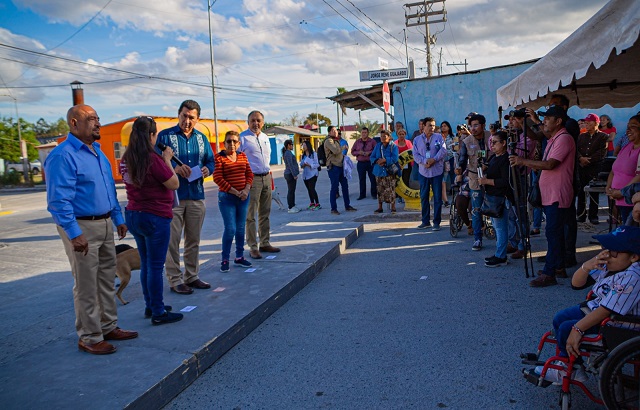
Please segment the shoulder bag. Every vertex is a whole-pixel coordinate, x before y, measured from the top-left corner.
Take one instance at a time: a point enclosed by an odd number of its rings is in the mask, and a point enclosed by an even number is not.
[[[395,163],[386,163],[385,165],[385,169],[388,175],[391,176],[395,176],[399,174],[400,170],[399,164]],[[381,142],[380,145],[381,156],[384,160],[383,146]]]

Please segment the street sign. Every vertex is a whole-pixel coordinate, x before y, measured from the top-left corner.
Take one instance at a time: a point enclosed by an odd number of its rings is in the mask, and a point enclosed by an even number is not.
[[[390,80],[397,79],[408,78],[408,68],[395,68],[397,69],[384,70],[362,71],[359,72],[361,82],[366,81],[375,81]]]
[[[378,65],[380,70],[387,70],[389,69],[389,65],[388,60],[383,59],[379,57],[378,58]]]
[[[382,92],[383,100],[383,105],[385,113],[388,114],[390,111],[390,92],[388,82],[385,80],[383,84]]]

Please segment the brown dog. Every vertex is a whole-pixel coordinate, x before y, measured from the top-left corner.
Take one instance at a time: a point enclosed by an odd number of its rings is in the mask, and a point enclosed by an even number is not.
[[[125,244],[116,245],[117,262],[116,267],[116,274],[120,281],[120,286],[116,294],[119,300],[125,305],[128,303],[122,297],[122,292],[127,286],[131,278],[131,270],[139,270],[141,266],[140,257],[137,249]]]

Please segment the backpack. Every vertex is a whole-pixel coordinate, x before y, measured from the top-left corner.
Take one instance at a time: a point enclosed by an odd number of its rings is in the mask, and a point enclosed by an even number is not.
[[[319,170],[320,170],[322,166],[326,166],[326,155],[324,147],[324,143],[326,142],[326,138],[324,139],[323,139],[321,144],[318,146],[317,151],[316,150],[318,162],[320,166]]]

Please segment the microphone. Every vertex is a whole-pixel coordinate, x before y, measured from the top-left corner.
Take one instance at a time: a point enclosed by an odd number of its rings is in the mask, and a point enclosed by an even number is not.
[[[174,155],[173,154],[172,159],[173,161],[179,165],[177,166],[182,166],[185,164],[180,160]],[[166,145],[161,142],[159,142],[158,141],[157,146],[161,151],[164,151],[167,147]]]

